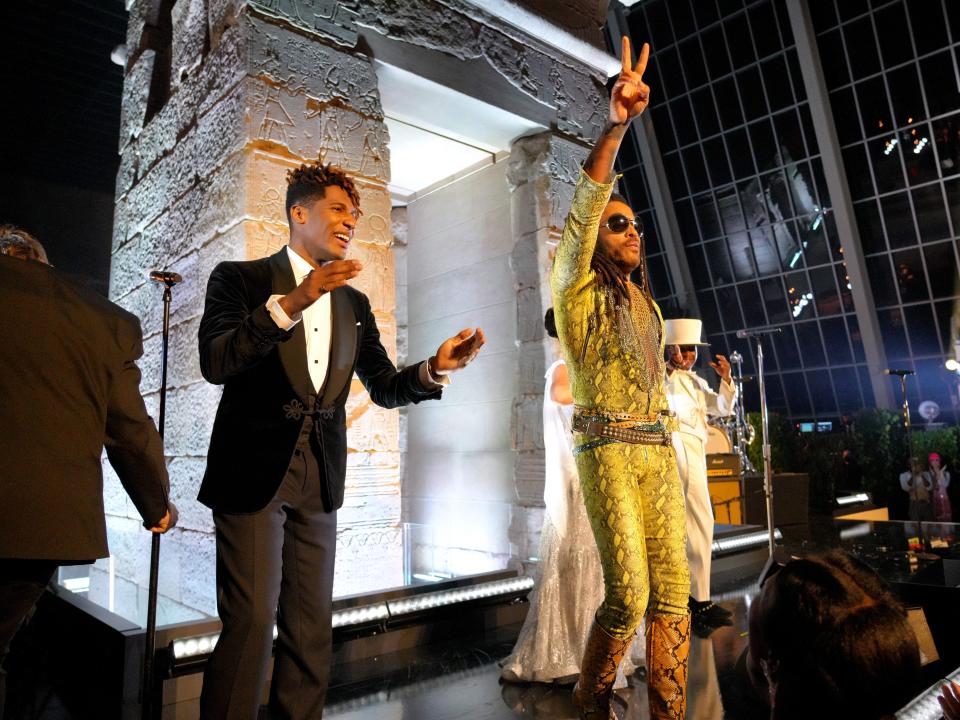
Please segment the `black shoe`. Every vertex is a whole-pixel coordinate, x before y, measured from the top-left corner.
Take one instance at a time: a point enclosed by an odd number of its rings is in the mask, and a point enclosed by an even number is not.
[[[710,601],[696,601],[692,597],[688,600],[692,618],[692,630],[699,638],[706,638],[720,627],[733,626],[732,613]]]

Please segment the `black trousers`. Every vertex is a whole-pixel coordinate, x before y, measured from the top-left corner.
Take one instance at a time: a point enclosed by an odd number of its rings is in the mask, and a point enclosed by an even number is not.
[[[0,559],[0,719],[2,719],[5,699],[5,687],[6,673],[4,666],[11,642],[24,621],[42,594],[58,565],[57,561],[45,560]]]
[[[332,647],[332,595],[336,538],[336,512],[324,512],[322,483],[316,453],[310,449],[308,422],[285,478],[274,499],[262,510],[253,514],[213,513],[216,531],[218,612],[224,627],[205,673],[200,705],[202,720],[256,720],[268,673],[275,616],[278,633],[270,699],[271,716],[276,720],[310,720],[321,718],[329,678]]]

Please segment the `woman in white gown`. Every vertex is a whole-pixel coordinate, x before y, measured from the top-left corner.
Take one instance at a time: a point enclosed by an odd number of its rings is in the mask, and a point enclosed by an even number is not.
[[[509,681],[572,683],[576,681],[588,634],[596,611],[603,599],[604,587],[598,551],[585,508],[572,449],[571,423],[573,402],[563,359],[554,362],[546,371],[543,410],[545,461],[545,512],[540,545],[540,575],[538,584],[530,595],[530,607],[513,652],[502,663],[502,679]],[[626,687],[626,679],[643,661],[644,644],[642,630],[637,633],[641,641],[633,643],[619,669],[615,688]],[[552,307],[544,319],[548,334],[556,339]],[[555,355],[559,355],[559,344],[555,343]]]

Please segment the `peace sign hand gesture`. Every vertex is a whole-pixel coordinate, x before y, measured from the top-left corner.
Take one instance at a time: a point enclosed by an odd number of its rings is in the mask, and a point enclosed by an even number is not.
[[[611,123],[620,125],[625,124],[643,112],[649,103],[650,87],[643,82],[642,76],[646,68],[649,56],[649,43],[644,43],[635,66],[632,66],[632,55],[629,37],[622,36],[622,70],[611,91],[609,110],[609,119]]]

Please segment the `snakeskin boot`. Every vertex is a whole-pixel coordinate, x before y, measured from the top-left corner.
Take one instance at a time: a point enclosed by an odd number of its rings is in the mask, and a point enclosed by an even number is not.
[[[619,664],[634,636],[622,640],[611,636],[595,619],[589,634],[582,661],[579,678],[573,690],[573,699],[581,720],[617,720],[611,708],[611,694]]]
[[[682,615],[652,613],[647,616],[646,631],[646,645],[648,672],[647,680],[650,715],[651,720],[684,720],[686,707],[686,691],[691,619],[690,614]]]

